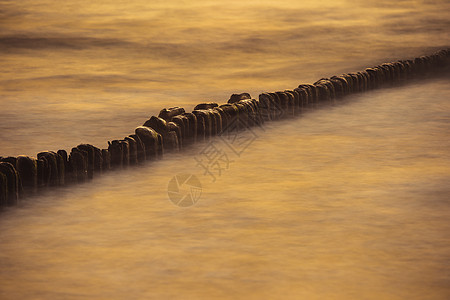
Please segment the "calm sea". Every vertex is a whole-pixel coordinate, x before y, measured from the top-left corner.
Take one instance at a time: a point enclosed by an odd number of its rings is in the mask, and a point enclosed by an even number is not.
[[[87,184],[46,191],[37,197],[29,198],[0,215],[0,299],[450,299],[450,78],[442,77],[352,96],[335,104],[311,111],[298,118],[268,124],[239,135],[246,147],[233,148],[217,137],[208,144],[197,144],[178,154],[167,154],[166,159],[97,178]],[[0,0],[0,155],[36,155],[39,151],[65,149],[87,142],[106,149],[108,140],[123,138],[164,107],[181,106],[189,110],[202,101],[226,102],[231,93],[248,92],[255,98],[260,92],[293,89],[299,84],[395,60],[411,58],[450,47],[450,3],[446,1],[344,1],[213,1],[209,0],[175,1],[88,1]],[[168,200],[168,182],[180,173],[194,174],[203,185],[197,204],[182,209]],[[198,161],[211,145],[228,158],[214,174],[205,173]]]

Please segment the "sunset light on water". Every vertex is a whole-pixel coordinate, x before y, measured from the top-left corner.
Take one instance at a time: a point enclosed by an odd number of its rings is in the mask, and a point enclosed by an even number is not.
[[[163,160],[153,161],[118,172],[110,172],[87,183],[46,190],[0,212],[0,299],[448,299],[450,295],[450,127],[449,76],[441,76],[414,81],[409,84],[351,95],[334,104],[307,111],[299,117],[274,122],[240,133],[248,143],[237,152],[217,136],[211,143],[231,159],[220,174],[206,174],[198,162],[209,143],[197,143],[177,153],[167,153]],[[128,135],[163,108],[179,106],[191,111],[200,102],[226,103],[232,93],[248,92],[255,99],[263,92],[282,91],[326,77],[357,71],[382,63],[426,55],[450,47],[450,3],[446,1],[151,1],[95,1],[73,0],[62,2],[38,0],[0,1],[0,156],[34,155],[45,150],[70,149],[83,142],[108,149],[108,142]],[[192,174],[199,180],[193,184],[197,196],[190,207],[178,207],[170,196],[171,180],[180,180],[179,174]]]

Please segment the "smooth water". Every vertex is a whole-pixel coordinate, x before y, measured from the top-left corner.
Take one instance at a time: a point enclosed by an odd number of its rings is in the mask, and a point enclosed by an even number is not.
[[[269,124],[240,134],[246,147],[230,148],[218,137],[209,144],[198,144],[178,154],[168,154],[164,160],[96,178],[90,183],[48,191],[0,214],[0,299],[216,299],[446,299],[450,298],[450,78],[442,78],[351,96],[337,104],[310,111],[299,118]],[[49,1],[0,1],[0,155],[36,155],[38,151],[66,149],[83,142],[106,148],[106,141],[124,137],[162,108],[177,105],[190,109],[202,101],[226,102],[231,93],[248,91],[256,98],[259,92],[292,89],[299,84],[393,60],[419,56],[450,45],[450,3],[446,1],[232,1],[221,3],[214,1],[77,1],[57,2]],[[179,173],[195,174],[202,182],[202,194],[196,205],[181,209],[168,200],[168,182]],[[212,145],[228,157],[210,176],[197,162]]]

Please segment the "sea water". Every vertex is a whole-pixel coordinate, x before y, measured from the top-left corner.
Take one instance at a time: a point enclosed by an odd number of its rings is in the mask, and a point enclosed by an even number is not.
[[[165,156],[163,160],[103,175],[85,184],[48,190],[0,213],[0,299],[9,299],[343,299],[447,299],[450,295],[450,126],[449,77],[441,77],[351,96],[335,103],[304,112],[301,116],[252,128],[238,135],[244,143],[239,149],[219,137]],[[412,58],[450,46],[450,4],[446,1],[202,1],[64,1],[0,1],[0,155],[36,155],[39,151],[67,149],[84,142],[106,149],[108,140],[123,138],[164,107],[181,106],[189,110],[202,101],[226,102],[231,93],[248,92],[255,98],[260,92],[293,89],[299,84],[400,59]],[[198,177],[202,188],[194,206],[182,208],[169,201],[168,184],[178,174],[190,174]],[[213,169],[205,170],[200,162],[212,147],[225,158]]]

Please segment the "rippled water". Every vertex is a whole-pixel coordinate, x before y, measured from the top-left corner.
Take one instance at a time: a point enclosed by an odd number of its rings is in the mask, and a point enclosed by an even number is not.
[[[250,298],[331,299],[447,299],[450,295],[450,137],[450,79],[443,77],[410,85],[352,96],[338,104],[307,112],[302,117],[269,124],[241,134],[249,146],[238,156],[218,138],[211,142],[228,155],[231,162],[214,181],[195,161],[209,144],[198,144],[181,153],[168,155],[164,160],[96,178],[90,183],[46,192],[0,214],[0,299]],[[34,154],[43,150],[69,149],[82,141],[106,148],[106,141],[123,137],[163,107],[179,105],[189,109],[206,99],[224,103],[232,92],[248,91],[255,97],[261,92],[286,89],[321,78],[401,58],[410,58],[449,47],[450,4],[446,1],[258,1],[228,1],[223,4],[211,1],[75,1],[56,3],[52,1],[0,1],[0,103],[0,155]],[[170,202],[166,191],[169,180],[178,173],[194,173],[204,186],[199,201],[191,208],[179,208]]]

